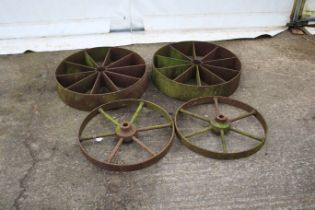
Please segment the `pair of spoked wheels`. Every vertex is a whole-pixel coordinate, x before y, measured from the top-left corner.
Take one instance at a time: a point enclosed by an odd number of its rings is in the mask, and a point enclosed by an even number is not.
[[[82,152],[91,162],[100,167],[111,170],[126,171],[139,169],[151,165],[163,157],[171,147],[176,131],[182,143],[193,151],[205,156],[220,159],[231,159],[245,157],[257,152],[263,145],[266,137],[267,127],[265,121],[260,113],[250,106],[239,101],[224,97],[204,97],[194,99],[187,102],[180,106],[176,112],[174,122],[168,112],[161,107],[151,102],[139,99],[133,99],[119,100],[102,105],[90,112],[81,125],[79,133],[79,144]],[[251,127],[249,131],[238,127],[237,122],[249,119],[251,124],[256,124],[256,129]],[[192,137],[197,137],[203,139],[205,143],[216,144],[216,146],[212,147],[208,145],[200,145],[200,141]],[[228,108],[237,109],[232,114]],[[231,134],[238,134],[237,138]],[[105,127],[107,130],[103,131]]]

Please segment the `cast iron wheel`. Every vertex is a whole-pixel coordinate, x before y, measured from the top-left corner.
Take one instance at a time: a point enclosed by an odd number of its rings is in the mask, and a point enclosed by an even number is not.
[[[118,100],[102,105],[91,111],[80,126],[78,142],[81,150],[85,157],[94,164],[104,169],[118,171],[127,171],[140,169],[148,166],[156,162],[164,156],[166,155],[173,141],[175,134],[175,128],[171,116],[161,107],[149,101],[133,99],[127,99],[123,100]],[[88,127],[87,125],[99,115],[103,116],[102,122],[106,121],[112,125],[112,130],[106,132],[102,134],[98,133],[94,135],[82,137]],[[140,161],[138,155],[141,152],[133,152],[132,155],[135,156],[136,161],[132,162],[119,162],[119,156],[126,157],[128,161],[133,158],[130,154],[129,157],[127,153],[135,149],[134,146],[138,149],[148,155]],[[89,152],[88,147],[100,147],[99,142],[103,142],[108,146],[110,143],[108,155],[102,148],[101,150],[101,155],[93,154]],[[118,112],[125,107],[132,108],[132,115],[128,117],[121,113],[115,118],[116,115],[109,113],[112,112]],[[163,121],[158,123],[147,123],[148,115],[152,118],[154,114],[149,114],[148,111],[159,115],[159,119]],[[155,141],[158,145],[159,151],[150,146],[148,139],[151,141],[155,137],[159,140]],[[140,121],[139,116],[141,112],[146,121],[145,125],[139,125],[137,121]],[[147,135],[146,133],[154,130],[160,133],[146,138],[140,135]],[[164,130],[169,138],[162,139],[164,135],[160,134]],[[91,125],[92,129],[96,127],[95,125]],[[110,137],[110,139],[105,140],[106,137]],[[102,131],[107,126],[103,126]],[[120,120],[116,119],[120,117],[122,118]]]
[[[101,47],[99,48],[92,48],[78,52],[70,56],[63,60],[56,70],[57,90],[60,97],[65,103],[75,108],[82,110],[91,110],[96,107],[107,102],[119,99],[130,98],[137,98],[141,97],[147,86],[148,82],[146,67],[143,59],[137,54],[129,50],[114,47],[112,48]]]
[[[180,42],[167,45],[158,50],[154,55],[152,78],[156,86],[166,95],[182,100],[188,100],[196,97],[221,95],[222,96],[229,96],[235,91],[238,86],[240,77],[241,64],[237,56],[228,50],[217,45],[205,42],[192,41],[188,42]]]
[[[257,110],[242,102],[225,97],[215,97],[204,97],[193,99],[180,106],[176,112],[175,119],[175,128],[183,144],[193,151],[205,156],[220,159],[234,159],[248,156],[253,154],[259,150],[265,143],[267,132],[267,125],[262,115]],[[203,134],[208,135],[209,133],[214,137],[220,140],[219,146],[217,150],[210,149],[196,144],[198,143],[190,138],[194,137],[199,137]],[[183,127],[179,126],[179,122],[184,124],[183,120],[178,120],[181,115],[200,121],[204,123],[201,128],[192,132],[185,133]],[[241,138],[242,143],[246,137],[251,143],[250,147],[236,151],[229,151],[227,143],[231,144],[234,140],[234,136],[228,143],[227,138],[234,133]],[[236,123],[250,118],[255,121],[262,131],[260,136],[236,127]],[[187,109],[191,109],[211,105],[214,113],[212,117],[206,115],[200,114],[195,111],[190,111]],[[222,106],[237,108],[244,111],[233,116],[227,116],[230,115],[222,112]],[[207,136],[205,138],[206,141],[215,141]],[[251,121],[248,123],[252,124],[255,122]],[[202,110],[208,110],[208,107]],[[250,142],[246,142],[247,145]]]

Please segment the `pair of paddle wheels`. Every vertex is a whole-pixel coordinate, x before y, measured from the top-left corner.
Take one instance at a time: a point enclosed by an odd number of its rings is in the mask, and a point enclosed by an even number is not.
[[[153,66],[150,78],[157,88],[167,96],[186,102],[179,106],[173,119],[165,109],[155,103],[140,99],[149,84],[149,72],[144,60],[136,53],[126,49],[114,47],[105,47],[93,48],[80,51],[68,57],[61,62],[56,71],[57,90],[60,97],[65,103],[77,109],[90,111],[79,128],[78,143],[82,152],[87,159],[97,166],[110,170],[125,171],[140,169],[155,163],[169,151],[176,133],[183,144],[193,151],[207,157],[222,159],[232,159],[244,157],[254,154],[263,146],[266,139],[267,125],[263,117],[256,109],[245,103],[228,97],[238,88],[241,71],[241,63],[237,56],[230,51],[222,47],[211,43],[195,41],[172,43],[159,49],[153,56]]]

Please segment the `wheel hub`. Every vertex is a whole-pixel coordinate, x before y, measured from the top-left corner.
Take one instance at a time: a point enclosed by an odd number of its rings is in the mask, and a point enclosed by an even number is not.
[[[212,122],[211,120],[211,124],[212,128],[211,130],[216,134],[220,134],[220,130],[223,130],[225,134],[226,133],[229,131],[230,127],[231,126],[229,121],[227,117],[225,115],[221,114],[219,114],[219,116],[218,114]]]
[[[117,139],[123,138],[123,143],[130,143],[132,141],[132,137],[136,135],[137,134],[137,130],[135,126],[131,123],[127,121],[123,121],[121,124],[116,127],[116,133]]]

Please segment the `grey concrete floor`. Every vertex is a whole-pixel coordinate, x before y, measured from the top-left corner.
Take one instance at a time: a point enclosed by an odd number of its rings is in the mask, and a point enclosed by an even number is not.
[[[79,125],[87,113],[76,110],[66,105],[59,99],[55,89],[54,72],[59,62],[74,51],[34,53],[19,55],[0,56],[0,190],[0,209],[315,209],[315,38],[307,35],[298,36],[285,32],[275,37],[247,40],[222,41],[216,43],[231,50],[238,55],[243,65],[243,71],[239,88],[231,97],[245,102],[255,107],[264,115],[269,127],[267,142],[259,152],[247,158],[225,161],[202,157],[182,146],[177,138],[170,151],[161,161],[147,168],[137,171],[120,173],[102,170],[93,165],[83,157],[76,142]],[[143,97],[159,104],[172,113],[182,102],[166,97],[151,84]],[[163,44],[135,45],[126,47],[137,52],[144,57],[150,70],[152,54]]]

